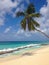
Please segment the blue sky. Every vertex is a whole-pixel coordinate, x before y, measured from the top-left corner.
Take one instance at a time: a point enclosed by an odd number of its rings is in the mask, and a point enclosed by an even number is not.
[[[33,31],[29,32],[28,30],[26,31],[25,31],[22,29],[21,28],[20,23],[23,18],[21,17],[17,18],[15,14],[16,14],[17,11],[25,11],[29,3],[33,3],[35,7],[36,11],[36,12],[40,12],[43,16],[40,18],[35,18],[35,20],[41,24],[41,27],[39,29],[44,32],[48,35],[49,35],[49,0],[0,0],[0,41],[49,41],[49,39],[40,33],[36,31],[35,32]]]

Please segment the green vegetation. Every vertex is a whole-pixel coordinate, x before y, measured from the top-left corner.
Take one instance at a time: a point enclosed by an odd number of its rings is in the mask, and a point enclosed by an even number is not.
[[[26,30],[26,26],[30,32],[31,31],[33,30],[34,32],[35,30],[40,32],[45,35],[45,36],[49,38],[49,36],[43,32],[37,29],[37,27],[40,27],[40,24],[33,19],[37,17],[38,18],[42,15],[40,13],[36,13],[35,10],[35,8],[33,4],[29,4],[29,5],[26,11],[24,12],[20,12],[20,11],[16,13],[16,15],[17,17],[22,16],[24,17],[22,21],[21,22],[21,27],[25,30]]]

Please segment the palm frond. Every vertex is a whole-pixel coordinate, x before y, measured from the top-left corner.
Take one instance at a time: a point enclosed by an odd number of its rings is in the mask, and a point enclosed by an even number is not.
[[[26,13],[31,14],[31,13],[35,13],[35,9],[34,5],[30,3],[26,11]]]
[[[28,23],[28,29],[29,31],[34,30],[35,30],[35,27],[33,23],[32,22],[31,18],[29,18]]]
[[[21,26],[25,31],[26,29],[26,19],[24,18],[21,22]]]
[[[31,23],[30,18],[26,21],[28,21],[28,29],[30,32],[31,28]]]
[[[16,15],[17,17],[26,15],[23,13],[25,12],[17,12]]]
[[[42,15],[39,13],[33,13],[28,16],[32,17],[40,17]]]
[[[31,19],[31,30],[33,30],[34,32],[35,28],[35,27]]]
[[[32,22],[34,26],[39,27],[40,27],[40,24],[34,20],[32,18]]]

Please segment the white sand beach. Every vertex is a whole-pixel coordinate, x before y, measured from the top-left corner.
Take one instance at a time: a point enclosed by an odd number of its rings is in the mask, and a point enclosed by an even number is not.
[[[16,56],[16,55],[3,58],[0,58],[0,65],[49,65],[49,46],[46,46],[46,47],[38,49],[39,50],[31,51],[33,50],[23,53],[25,54],[19,55],[21,56]]]

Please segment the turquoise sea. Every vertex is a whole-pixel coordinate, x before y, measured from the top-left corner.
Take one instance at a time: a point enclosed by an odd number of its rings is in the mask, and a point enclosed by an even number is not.
[[[3,52],[11,51],[12,50],[14,52],[8,53],[8,54],[19,54],[19,53],[22,53],[23,51],[30,50],[30,49],[36,49],[36,48],[40,48],[41,46],[49,44],[49,42],[41,42],[41,41],[2,41],[2,42],[0,42],[0,53]],[[0,57],[1,55],[5,55],[5,54],[0,54]],[[7,54],[7,53],[6,54]]]

